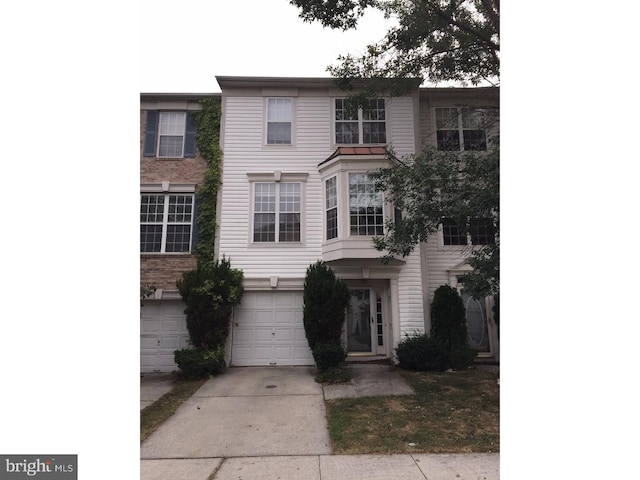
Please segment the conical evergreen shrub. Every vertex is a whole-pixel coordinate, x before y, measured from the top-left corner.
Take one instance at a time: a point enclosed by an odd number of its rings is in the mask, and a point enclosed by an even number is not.
[[[322,261],[318,261],[308,267],[305,280],[303,297],[304,301],[304,314],[303,318],[305,331],[309,347],[313,350],[317,344],[329,344],[340,345],[340,341],[345,318],[345,311],[349,302],[350,295],[346,282],[337,278],[331,268]]]

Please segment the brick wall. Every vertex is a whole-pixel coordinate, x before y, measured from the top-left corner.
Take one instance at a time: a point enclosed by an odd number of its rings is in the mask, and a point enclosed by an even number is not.
[[[141,254],[140,261],[140,281],[141,285],[153,285],[164,290],[177,290],[176,281],[180,279],[183,272],[195,269],[196,265],[196,259],[194,255],[179,255],[161,254],[151,255]]]
[[[158,159],[154,157],[143,157],[144,137],[146,125],[146,110],[141,110],[140,115],[140,184],[159,183],[166,181],[173,183],[201,185],[206,169],[206,161],[197,154],[195,158],[167,159]],[[154,285],[165,290],[176,290],[176,281],[181,278],[182,272],[194,269],[196,265],[196,259],[194,255],[148,254],[140,254],[140,285]]]
[[[163,159],[158,159],[154,157],[143,157],[144,138],[146,123],[146,110],[141,110],[140,115],[140,183],[158,183],[165,181],[180,183],[187,183],[200,184],[204,176],[206,169],[206,162],[198,153],[195,158]]]

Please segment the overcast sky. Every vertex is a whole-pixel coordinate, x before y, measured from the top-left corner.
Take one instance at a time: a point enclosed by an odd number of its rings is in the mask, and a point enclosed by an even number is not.
[[[184,0],[179,3],[167,0],[141,0],[141,92],[220,92],[214,76],[287,76],[328,77],[326,67],[334,63],[339,54],[362,52],[366,45],[382,39],[390,24],[379,11],[369,11],[359,24],[358,30],[345,32],[324,28],[318,23],[305,23],[298,16],[298,9],[285,0]]]

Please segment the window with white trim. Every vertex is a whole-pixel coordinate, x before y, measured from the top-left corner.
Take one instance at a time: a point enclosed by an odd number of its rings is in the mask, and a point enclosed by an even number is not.
[[[325,194],[326,226],[326,239],[329,240],[338,237],[338,206],[337,183],[337,177],[333,176],[325,181]]]
[[[145,253],[190,253],[192,233],[194,201],[194,194],[152,193],[141,195],[140,220],[140,252]]]
[[[254,199],[253,242],[299,242],[301,233],[301,183],[295,183],[275,182],[273,183],[254,183]]]
[[[175,158],[179,158],[183,157],[186,122],[186,112],[160,112],[158,127],[158,157]]]
[[[267,144],[282,145],[290,145],[292,142],[292,119],[293,115],[292,111],[293,103],[291,98],[269,98],[267,101]]]
[[[350,235],[384,235],[383,192],[377,188],[376,182],[366,173],[349,173],[349,197],[350,231]]]
[[[448,107],[446,108],[435,108],[436,114],[437,144],[438,150],[447,151],[483,151],[487,149],[487,142],[486,133],[489,117],[487,108],[459,107]]]
[[[342,98],[337,98],[334,105],[335,109],[335,144],[384,144],[387,142],[386,135],[386,120],[385,99],[367,99],[362,106],[357,108],[351,105],[348,99]]]

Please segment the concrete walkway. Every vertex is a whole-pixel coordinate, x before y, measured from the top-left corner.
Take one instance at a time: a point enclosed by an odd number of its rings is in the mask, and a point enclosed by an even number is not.
[[[250,457],[194,459],[169,459],[141,460],[141,480],[173,480],[177,479],[200,480],[479,480],[499,480],[499,454],[407,454],[405,455],[329,455]]]
[[[330,445],[323,399],[375,395],[414,394],[395,369],[382,365],[356,365],[352,367],[353,381],[348,385],[322,386],[314,381],[312,370],[306,367],[232,368],[222,375],[208,381],[141,445],[141,480],[343,480],[446,480],[499,480],[499,454],[330,455]],[[141,400],[160,396],[170,378],[141,378]]]

